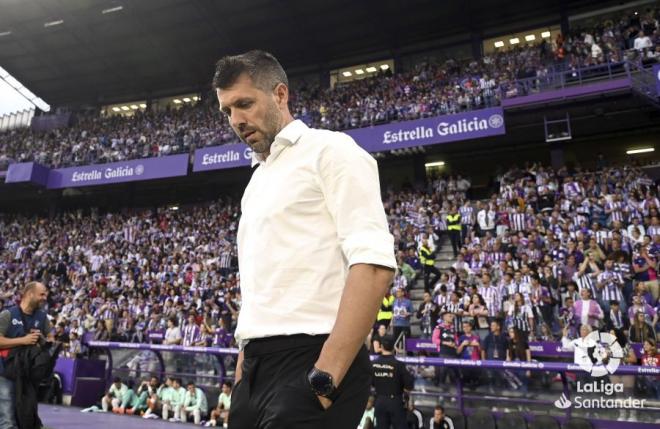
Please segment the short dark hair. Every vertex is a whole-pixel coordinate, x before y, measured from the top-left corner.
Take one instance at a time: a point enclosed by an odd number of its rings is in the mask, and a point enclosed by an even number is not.
[[[216,68],[213,80],[213,85],[214,89],[226,89],[232,86],[240,76],[245,73],[250,77],[255,85],[263,91],[272,91],[279,83],[283,83],[288,86],[288,78],[283,68],[277,59],[270,53],[260,50],[252,50],[243,54],[223,57],[216,63]]]
[[[443,406],[439,404],[434,407],[434,410],[437,410],[442,411],[443,415],[445,411]]]
[[[233,387],[233,383],[231,382],[232,381],[227,380],[223,381],[222,385],[225,386],[226,386],[231,389]]]

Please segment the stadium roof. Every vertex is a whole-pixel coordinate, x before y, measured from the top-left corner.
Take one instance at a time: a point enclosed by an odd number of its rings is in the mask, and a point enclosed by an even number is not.
[[[258,48],[269,50],[279,57],[287,70],[304,72],[351,65],[350,61],[384,59],[411,46],[440,47],[439,39],[469,42],[471,29],[497,34],[529,24],[556,24],[559,20],[559,9],[569,4],[571,10],[604,4],[596,0],[555,1],[539,0],[516,1],[512,0],[404,0],[253,0],[235,1],[205,0],[0,0],[0,65],[47,102],[55,105],[122,101],[205,88],[209,84],[214,61],[223,55]]]

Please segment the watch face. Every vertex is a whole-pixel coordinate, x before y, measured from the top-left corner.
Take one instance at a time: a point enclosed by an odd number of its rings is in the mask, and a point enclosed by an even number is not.
[[[333,381],[331,375],[317,370],[313,370],[309,377],[309,381],[313,391],[317,394],[321,396],[325,396],[331,394],[334,389]]]

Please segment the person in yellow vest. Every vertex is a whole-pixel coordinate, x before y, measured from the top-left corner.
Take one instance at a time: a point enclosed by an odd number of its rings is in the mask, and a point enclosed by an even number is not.
[[[424,287],[427,292],[431,290],[433,285],[437,282],[440,276],[440,272],[435,266],[435,258],[436,254],[435,251],[431,251],[428,241],[425,237],[422,241],[422,245],[419,250],[419,258],[423,267],[424,279]],[[433,274],[433,281],[431,279]]]
[[[448,233],[450,238],[451,243],[454,256],[456,258],[462,245],[461,240],[461,232],[462,228],[461,221],[461,215],[458,211],[456,206],[452,205],[449,212],[446,217]]]
[[[377,321],[376,326],[384,325],[387,329],[392,321],[393,315],[393,308],[395,297],[388,291],[383,300],[379,311],[377,315]]]

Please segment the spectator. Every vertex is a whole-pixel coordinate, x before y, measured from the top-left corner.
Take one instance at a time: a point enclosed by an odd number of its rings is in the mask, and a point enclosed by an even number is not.
[[[634,40],[634,49],[640,51],[641,51],[647,48],[652,48],[653,44],[650,38],[642,31],[640,31],[637,36]]]
[[[224,428],[228,428],[228,418],[231,402],[232,383],[229,381],[224,381],[221,386],[221,392],[219,396],[216,408],[211,411],[210,417],[209,421],[204,425],[207,427],[217,427],[219,422]]]
[[[642,343],[648,339],[656,340],[656,335],[655,331],[651,325],[645,321],[645,314],[642,312],[638,312],[635,317],[633,323],[631,324],[628,336],[629,340],[634,343]]]
[[[411,334],[410,325],[410,319],[413,313],[413,308],[412,303],[405,295],[405,289],[399,288],[395,290],[396,298],[393,305],[393,319],[392,321],[394,338],[398,341],[399,337],[403,334],[403,338],[410,338]]]
[[[147,392],[148,393],[148,397],[146,401],[146,408],[142,417],[146,419],[157,419],[158,415],[162,414],[162,409],[164,394],[166,391],[169,395],[171,380],[169,377],[163,385],[156,376],[152,376],[150,379]]]
[[[643,350],[644,352],[641,359],[641,365],[644,366],[654,367],[656,368],[660,367],[660,358],[658,358],[656,341],[648,337],[643,344]],[[660,377],[649,375],[641,376],[640,383],[641,387],[652,395],[654,395],[656,400],[660,400]]]
[[[120,378],[115,377],[112,384],[107,392],[103,397],[101,402],[103,411],[107,412],[111,410],[118,409],[120,406],[124,397],[128,391],[128,387],[124,384]]]
[[[188,416],[192,416],[195,425],[199,425],[203,419],[205,419],[208,413],[208,405],[205,393],[192,382],[189,381],[180,410],[180,420],[184,423],[188,421]]]
[[[509,337],[506,359],[508,361],[516,361],[531,362],[531,353],[527,338],[525,338],[520,330],[512,326],[508,331]],[[515,372],[516,377],[513,377],[514,384],[521,388],[523,392],[527,392],[529,380],[531,373],[529,370],[520,370]]]
[[[444,407],[440,405],[436,405],[434,409],[434,413],[433,417],[429,421],[429,429],[454,429],[453,420],[448,416],[445,413]]]
[[[172,380],[171,390],[169,394],[168,402],[163,401],[162,414],[163,421],[178,422],[182,421],[181,414],[181,410],[184,403],[186,393],[186,389],[181,386],[181,380],[177,378]],[[170,411],[173,413],[173,417],[168,419]]]
[[[428,292],[424,292],[423,301],[419,306],[417,311],[416,316],[420,321],[422,332],[422,338],[431,338],[434,324],[439,315],[439,307],[432,300],[432,295]]]

